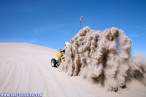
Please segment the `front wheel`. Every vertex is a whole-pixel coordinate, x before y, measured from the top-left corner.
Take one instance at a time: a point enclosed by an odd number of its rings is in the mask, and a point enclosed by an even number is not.
[[[57,63],[56,59],[52,58],[51,61],[51,66],[53,67],[57,67]]]

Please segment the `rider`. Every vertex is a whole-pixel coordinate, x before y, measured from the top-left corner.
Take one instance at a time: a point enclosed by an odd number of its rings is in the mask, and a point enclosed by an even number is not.
[[[56,53],[55,59],[61,62],[63,62],[65,59],[64,55],[65,53],[65,49],[60,49],[59,52]]]

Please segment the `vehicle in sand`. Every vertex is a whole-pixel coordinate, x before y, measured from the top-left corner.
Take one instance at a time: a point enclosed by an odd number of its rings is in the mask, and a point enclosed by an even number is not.
[[[52,67],[56,67],[57,68],[61,63],[65,61],[65,56],[64,58],[65,50],[66,49],[59,49],[59,51],[55,54],[54,58],[51,59],[51,65]]]

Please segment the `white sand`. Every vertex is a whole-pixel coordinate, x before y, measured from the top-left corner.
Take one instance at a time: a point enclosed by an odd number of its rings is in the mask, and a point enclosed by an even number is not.
[[[107,91],[107,90],[100,86],[95,83],[93,83],[79,77],[70,77],[66,74],[62,72],[61,73],[58,69],[50,67],[50,59],[53,54],[54,54],[55,50],[35,45],[23,43],[22,44],[18,43],[0,43],[0,92],[14,92],[12,93],[22,92],[22,93],[26,92],[30,93],[31,92],[35,92],[42,93],[44,97],[146,97],[146,87],[137,81],[133,81],[128,85],[126,89],[121,90],[116,93]]]

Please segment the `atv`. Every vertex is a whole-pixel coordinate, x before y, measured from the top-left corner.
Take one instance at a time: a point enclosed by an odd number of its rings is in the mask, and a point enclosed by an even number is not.
[[[57,52],[55,57],[51,59],[51,65],[52,67],[56,67],[56,68],[63,62],[65,58],[64,59],[65,50],[63,49],[64,50],[60,50]]]

